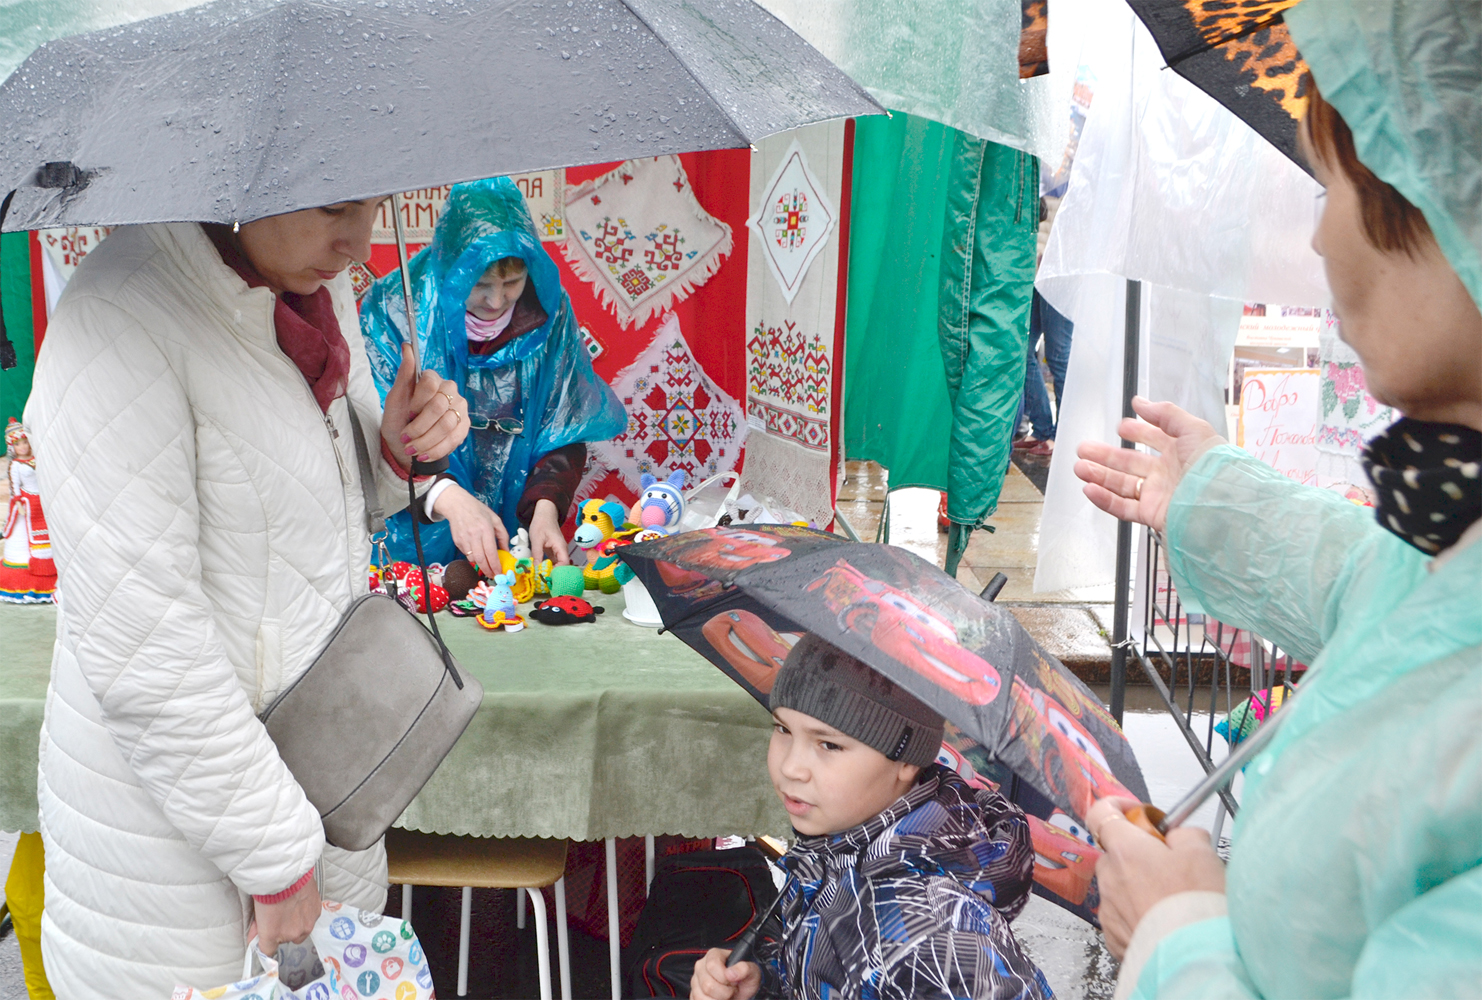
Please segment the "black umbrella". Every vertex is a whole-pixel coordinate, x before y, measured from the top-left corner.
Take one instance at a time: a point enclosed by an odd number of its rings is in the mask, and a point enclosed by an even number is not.
[[[818,121],[884,110],[815,49],[751,0],[502,0],[218,0],[200,7],[43,44],[0,87],[0,231],[178,221],[236,223],[342,201],[496,175],[689,151],[746,147],[760,137]],[[13,367],[15,356],[0,319],[0,367]]]
[[[654,598],[665,626],[727,673],[765,705],[778,669],[800,634],[811,631],[861,659],[939,711],[950,723],[945,753],[956,767],[981,750],[978,766],[995,761],[1017,777],[1023,793],[1011,795],[1045,823],[1032,824],[1036,849],[1036,882],[1043,892],[1080,914],[1094,920],[1093,853],[1085,842],[1084,817],[1094,799],[1116,795],[1146,800],[1146,785],[1129,743],[1094,693],[1037,643],[1010,612],[977,597],[932,564],[897,546],[843,542],[837,535],[786,525],[740,525],[689,532],[618,549]]]
[[[335,202],[510,173],[696,150],[745,148],[760,137],[809,123],[884,110],[807,42],[750,0],[436,0],[219,0],[204,6],[43,44],[0,87],[0,192],[16,191],[4,230],[174,221],[241,222]]]

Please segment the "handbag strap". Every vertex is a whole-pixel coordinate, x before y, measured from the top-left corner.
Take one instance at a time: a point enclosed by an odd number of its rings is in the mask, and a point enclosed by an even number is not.
[[[374,472],[363,430],[353,403],[347,393],[346,400],[349,411],[366,514],[367,527],[372,538],[386,530],[384,511],[376,489]],[[464,684],[450,652],[441,636],[432,607],[430,588],[430,579],[422,549],[418,519],[414,512],[412,519],[413,535],[426,596],[428,622],[446,669],[460,691]],[[409,502],[414,506],[417,502],[414,478],[408,478]]]
[[[372,538],[385,530],[386,524],[384,513],[375,484],[375,476],[362,426],[353,403],[346,394],[347,406],[349,410],[351,427],[357,459],[360,483],[363,495],[368,530]]]

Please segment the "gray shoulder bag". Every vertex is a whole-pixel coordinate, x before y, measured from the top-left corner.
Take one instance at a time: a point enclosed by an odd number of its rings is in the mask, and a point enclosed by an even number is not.
[[[322,817],[327,842],[355,852],[374,845],[409,805],[465,730],[482,701],[482,686],[458,664],[441,639],[431,615],[432,632],[391,597],[369,593],[352,604],[316,659],[259,715],[282,758]],[[363,431],[352,404],[350,417],[370,535],[380,534],[385,524]]]

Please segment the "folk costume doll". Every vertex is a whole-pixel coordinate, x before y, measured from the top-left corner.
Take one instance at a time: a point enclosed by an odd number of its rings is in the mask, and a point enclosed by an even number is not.
[[[46,522],[42,510],[33,452],[22,425],[11,417],[5,432],[6,452],[8,459],[9,501],[4,530],[3,558],[0,562],[0,600],[12,603],[52,603],[57,579]]]

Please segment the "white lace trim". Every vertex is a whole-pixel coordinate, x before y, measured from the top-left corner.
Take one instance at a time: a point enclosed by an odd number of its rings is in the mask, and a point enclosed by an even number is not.
[[[827,525],[833,516],[832,492],[830,486],[830,459],[827,453],[805,448],[772,433],[753,428],[746,438],[745,459],[739,491],[739,495],[751,494],[768,505],[794,510],[820,527]]]

